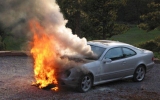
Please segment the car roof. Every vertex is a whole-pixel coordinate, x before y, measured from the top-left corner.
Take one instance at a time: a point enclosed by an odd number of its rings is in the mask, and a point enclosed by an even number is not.
[[[102,47],[106,48],[109,47],[123,46],[132,46],[133,48],[133,46],[128,44],[117,41],[107,40],[91,40],[93,41],[88,41],[88,44]]]

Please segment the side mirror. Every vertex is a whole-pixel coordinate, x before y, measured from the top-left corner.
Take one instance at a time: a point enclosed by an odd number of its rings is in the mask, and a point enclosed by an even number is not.
[[[112,60],[107,58],[108,59],[103,59],[102,61],[103,63],[112,62]]]

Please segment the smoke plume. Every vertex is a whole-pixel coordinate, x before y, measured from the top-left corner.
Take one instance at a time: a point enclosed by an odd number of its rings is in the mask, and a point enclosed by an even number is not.
[[[34,19],[35,19],[44,27],[46,31],[52,34],[54,34],[54,37],[61,43],[61,47],[63,50],[64,51],[60,53],[66,54],[64,53],[80,54],[85,56],[92,55],[92,52],[90,46],[87,45],[87,42],[85,38],[80,38],[76,35],[73,35],[71,29],[66,27],[67,20],[64,19],[63,15],[60,11],[60,9],[55,0],[0,0],[0,22],[4,24],[2,25],[10,29],[15,35],[18,34],[23,34],[23,35],[30,32],[28,28],[28,24],[29,20]]]

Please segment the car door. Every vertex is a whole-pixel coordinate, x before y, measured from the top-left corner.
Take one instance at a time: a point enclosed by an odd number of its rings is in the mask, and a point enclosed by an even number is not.
[[[125,61],[123,58],[124,57],[123,55],[122,48],[120,47],[114,47],[116,48],[112,48],[107,51],[102,61],[102,70],[103,68],[102,73],[102,78],[100,79],[105,80],[113,79],[117,78],[122,77],[124,76],[124,72],[125,66],[124,67]]]
[[[125,72],[124,76],[126,76],[133,75],[135,68],[137,65],[138,60],[139,60],[136,55],[138,54],[133,50],[130,48],[126,47],[122,47],[123,55],[124,53],[125,67]]]

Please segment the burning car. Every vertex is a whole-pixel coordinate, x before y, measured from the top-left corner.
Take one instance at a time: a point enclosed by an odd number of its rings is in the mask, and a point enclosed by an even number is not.
[[[64,42],[60,41],[53,33],[48,32],[39,22],[35,20],[31,20],[29,24],[30,25],[30,29],[33,34],[33,38],[30,44],[31,49],[30,52],[33,58],[33,62],[34,74],[35,82],[32,84],[40,88],[44,88],[49,86],[52,90],[56,90],[57,91],[60,84],[76,88],[81,92],[86,92],[91,89],[92,86],[116,80],[122,79],[131,78],[135,81],[139,82],[143,80],[145,76],[146,72],[148,72],[154,65],[154,57],[153,52],[135,47],[131,45],[119,42],[106,40],[97,40],[87,42],[83,39],[82,40],[71,35],[71,37],[76,39],[79,42],[68,41],[72,39],[70,38]],[[70,53],[75,55],[75,54],[79,54],[85,57],[80,57],[76,58],[72,56],[71,58],[69,55]],[[76,49],[78,52],[74,54],[72,50],[74,51]],[[73,42],[74,45],[69,45]],[[77,44],[81,42],[83,44]],[[69,50],[69,53],[65,53]]]
[[[123,79],[132,78],[134,82],[135,81],[138,82],[142,81],[145,77],[146,72],[148,72],[154,65],[154,56],[152,51],[147,50],[138,48],[128,44],[115,41],[103,40],[93,40],[95,41],[90,41],[89,40],[88,45],[90,45],[92,50],[96,56],[92,57],[85,57],[83,60],[83,65],[82,63],[80,67],[73,67],[69,69],[66,70],[62,75],[60,79],[60,83],[71,87],[76,88],[81,92],[86,92],[92,88],[90,87],[100,84],[112,81]]]

